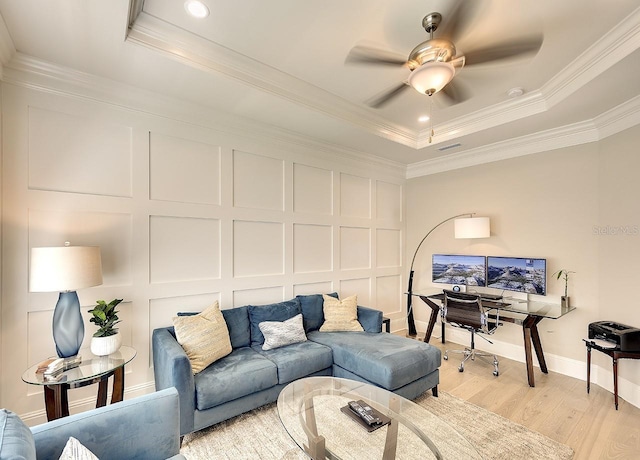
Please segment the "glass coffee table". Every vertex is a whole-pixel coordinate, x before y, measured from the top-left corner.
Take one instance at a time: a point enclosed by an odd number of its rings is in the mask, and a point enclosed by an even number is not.
[[[292,382],[283,389],[278,398],[277,407],[281,422],[292,439],[314,460],[380,458],[384,460],[397,459],[478,459],[482,458],[472,445],[452,427],[424,408],[392,392],[367,384],[351,380],[331,377],[311,377]],[[342,409],[352,400],[362,400],[391,421],[387,424],[371,432]]]

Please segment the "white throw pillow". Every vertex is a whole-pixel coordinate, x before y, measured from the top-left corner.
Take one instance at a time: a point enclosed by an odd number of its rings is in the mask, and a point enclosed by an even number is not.
[[[351,296],[341,300],[323,294],[323,309],[325,320],[319,331],[324,332],[351,331],[365,331],[357,319],[357,296]]]
[[[99,460],[90,450],[83,445],[74,437],[70,437],[67,442],[63,450],[59,460]]]
[[[283,322],[267,321],[259,323],[259,327],[265,339],[262,349],[269,350],[296,343],[303,342],[307,340],[304,330],[302,313],[295,316]]]
[[[231,353],[232,349],[227,326],[217,301],[198,315],[174,317],[173,321],[177,341],[184,349],[190,361],[193,373],[198,373],[217,360]]]

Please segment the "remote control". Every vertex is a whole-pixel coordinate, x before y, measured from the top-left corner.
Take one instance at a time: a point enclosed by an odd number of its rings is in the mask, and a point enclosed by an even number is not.
[[[348,404],[350,409],[355,413],[370,426],[382,423],[381,422],[381,419],[373,415],[373,410],[364,401],[361,400],[357,401],[350,401]]]

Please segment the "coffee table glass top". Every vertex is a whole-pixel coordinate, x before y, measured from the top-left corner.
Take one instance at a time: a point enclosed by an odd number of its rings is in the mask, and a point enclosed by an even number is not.
[[[280,419],[291,438],[313,459],[361,459],[365,458],[400,459],[481,459],[475,448],[452,427],[424,408],[396,394],[371,385],[350,380],[331,377],[311,377],[292,382],[283,389],[278,398],[277,407]],[[392,420],[390,424],[371,432],[340,410],[352,400],[363,400],[375,409]]]
[[[97,356],[90,352],[90,348],[81,349],[78,354],[82,357],[79,366],[63,371],[57,378],[51,379],[46,379],[43,373],[36,373],[38,364],[32,366],[23,373],[22,380],[27,383],[37,385],[55,385],[64,383],[71,384],[93,379],[110,372],[130,362],[136,355],[136,349],[126,346],[121,346],[118,351],[106,356]]]

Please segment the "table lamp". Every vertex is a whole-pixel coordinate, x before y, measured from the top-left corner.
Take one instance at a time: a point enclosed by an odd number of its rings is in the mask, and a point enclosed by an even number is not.
[[[454,226],[454,236],[456,239],[475,238],[486,238],[490,236],[490,221],[489,217],[473,217],[475,213],[466,213],[447,218],[433,227],[422,239],[415,250],[411,263],[408,284],[407,312],[408,324],[408,336],[417,336],[414,318],[412,310],[412,292],[414,272],[413,268],[416,257],[421,246],[430,234],[439,227],[445,223],[455,219]]]
[[[102,273],[100,248],[93,246],[72,246],[67,241],[63,247],[39,247],[31,249],[30,274],[30,292],[60,292],[58,301],[54,310],[52,331],[58,357],[65,358],[77,355],[84,337],[84,325],[80,309],[80,304],[76,290],[102,284]]]

